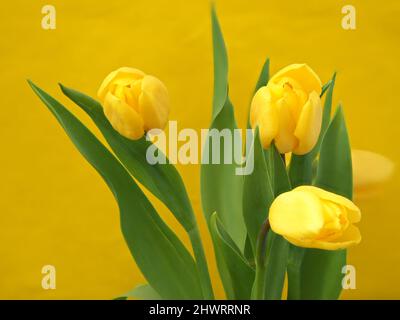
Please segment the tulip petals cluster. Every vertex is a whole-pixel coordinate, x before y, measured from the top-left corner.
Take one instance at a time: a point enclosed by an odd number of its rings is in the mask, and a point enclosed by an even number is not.
[[[157,128],[163,130],[168,120],[170,106],[168,93],[166,87],[160,80],[137,69],[126,67],[122,67],[110,73],[103,81],[98,91],[98,96],[103,106],[105,115],[115,130],[125,137],[134,140],[140,139],[146,131]]]
[[[271,205],[269,213],[269,219],[272,230],[281,235],[290,242],[297,246],[309,248],[317,248],[327,250],[334,250],[343,249],[358,244],[361,240],[361,235],[359,229],[353,224],[360,221],[361,215],[359,208],[353,202],[346,198],[313,186],[301,186],[282,194],[277,197]]]
[[[282,69],[271,78],[266,86],[261,87],[254,96],[251,104],[250,121],[253,128],[259,127],[261,141],[264,148],[268,148],[273,140],[280,153],[285,153],[292,152],[299,155],[305,154],[312,150],[318,139],[321,128],[322,118],[322,106],[320,96],[322,88],[321,82],[317,74],[306,64],[292,64]]]
[[[292,152],[299,155],[309,153],[314,147],[320,134],[322,118],[321,89],[321,81],[314,71],[305,64],[294,64],[286,67],[273,76],[266,86],[260,88],[253,97],[250,114],[250,121],[253,128],[258,127],[263,148],[268,148],[273,141],[281,154]],[[360,231],[354,224],[361,220],[361,212],[354,203],[346,198],[313,186],[300,186],[275,198],[269,210],[269,219],[272,230],[296,246],[329,250],[339,250],[357,244],[361,241]],[[98,96],[102,103],[105,115],[115,130],[125,137],[134,140],[140,139],[146,131],[157,128],[163,129],[168,121],[169,111],[169,99],[167,89],[160,80],[137,69],[122,67],[110,73],[103,81],[98,91]]]

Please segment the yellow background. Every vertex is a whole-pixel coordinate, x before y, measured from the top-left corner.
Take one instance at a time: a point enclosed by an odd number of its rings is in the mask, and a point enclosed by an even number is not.
[[[178,120],[179,127],[208,128],[210,119],[212,94],[212,57],[209,1],[167,0],[131,1],[28,1],[17,0],[2,2],[0,13],[0,82],[1,102],[0,131],[3,150],[0,160],[1,174],[0,195],[0,298],[113,298],[144,281],[128,251],[120,232],[117,207],[111,194],[99,176],[76,150],[56,121],[25,83],[28,77],[64,103],[93,129],[89,119],[59,92],[56,83],[61,82],[93,96],[105,75],[120,66],[134,66],[162,79],[169,89],[172,102],[171,120]],[[258,73],[267,55],[272,59],[272,73],[292,62],[307,62],[319,75],[324,83],[330,78],[334,70],[338,71],[334,103],[343,102],[353,147],[372,150],[386,155],[396,163],[400,161],[399,134],[400,92],[398,88],[400,16],[400,1],[278,1],[227,1],[217,1],[217,8],[228,49],[230,68],[230,92],[239,124],[245,126],[247,108]],[[363,211],[361,226],[363,242],[350,250],[349,260],[357,269],[357,289],[344,291],[343,298],[400,298],[400,275],[398,190],[400,178],[397,173],[380,194],[374,198],[356,201]],[[218,297],[222,297],[210,241],[201,212],[199,188],[199,166],[177,166],[182,174],[198,217],[211,265],[211,271]],[[351,2],[357,9],[357,29],[349,32],[341,28],[341,7]],[[57,29],[48,31],[41,29],[41,7],[46,4],[55,5],[57,12]],[[57,290],[41,289],[41,267],[47,264],[55,265],[57,272]],[[162,205],[157,202],[156,207],[182,237],[184,233]]]

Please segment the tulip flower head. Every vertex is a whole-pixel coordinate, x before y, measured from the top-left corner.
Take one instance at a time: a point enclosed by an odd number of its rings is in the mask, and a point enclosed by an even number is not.
[[[169,98],[167,90],[165,86],[160,80],[137,69],[125,67],[122,67],[110,73],[103,81],[98,91],[98,96],[103,106],[105,115],[115,130],[125,137],[134,140],[140,139],[144,135],[145,131],[156,128],[163,129],[168,121],[169,111]]]
[[[327,250],[334,250],[343,249],[358,244],[361,240],[360,230],[353,224],[360,221],[361,215],[359,208],[351,201],[344,197],[313,186],[301,186],[282,194],[275,199],[270,208],[269,215],[269,219],[272,230],[281,235],[291,243],[299,247],[316,248]]]
[[[322,116],[322,106],[320,98],[322,87],[321,81],[316,73],[307,64],[292,64],[282,69],[271,78],[266,86],[261,87],[254,96],[251,104],[250,123],[253,128],[259,127],[261,141],[264,148],[267,149],[273,140],[280,153],[292,152],[299,155],[305,154],[312,150],[318,139],[321,128]]]

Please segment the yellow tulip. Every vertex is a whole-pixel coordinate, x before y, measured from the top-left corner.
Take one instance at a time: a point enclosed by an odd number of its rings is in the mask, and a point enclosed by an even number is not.
[[[98,91],[98,96],[103,106],[105,115],[110,122],[114,129],[127,138],[134,140],[140,139],[144,135],[145,131],[156,128],[163,129],[168,121],[169,111],[169,98],[167,90],[165,86],[160,80],[137,69],[126,67],[122,67],[110,73],[103,81]]]
[[[273,140],[280,153],[292,152],[299,155],[306,154],[315,146],[321,129],[322,115],[322,106],[320,96],[322,88],[321,82],[317,74],[306,64],[292,64],[282,69],[271,78],[266,86],[260,88],[254,96],[251,104],[250,121],[253,128],[259,127],[261,141],[264,148],[268,148]]]
[[[359,222],[361,218],[361,214],[359,208],[351,201],[344,197],[313,186],[299,186],[291,191],[281,194],[275,199],[270,208],[269,215],[269,219],[272,230],[283,237],[296,246],[329,250],[343,249],[358,244],[361,240],[360,230],[352,224]]]

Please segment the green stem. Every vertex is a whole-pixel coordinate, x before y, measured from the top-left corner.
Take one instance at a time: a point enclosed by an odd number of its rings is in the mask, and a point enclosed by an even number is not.
[[[305,252],[305,249],[291,245],[289,252],[289,256],[287,268],[288,278],[288,300],[300,300],[302,297],[302,286],[301,282],[302,262]]]
[[[290,286],[288,288],[288,294],[287,299],[290,300],[300,300],[301,298],[301,281],[300,269],[296,266],[292,265],[288,265],[287,267],[288,277],[288,282],[290,282]]]
[[[265,286],[266,268],[265,264],[266,250],[267,238],[268,232],[270,229],[269,219],[266,219],[261,229],[257,240],[256,251],[256,272],[254,284],[252,292],[252,299],[257,300],[261,300],[265,298]]]
[[[256,273],[253,287],[251,296],[252,300],[262,300],[264,299],[265,285],[265,274],[266,270],[264,266],[257,265],[256,268]]]
[[[205,255],[198,227],[195,225],[188,233],[190,239],[194,254],[200,279],[200,282],[204,298],[204,299],[209,300],[214,300],[214,295]]]

